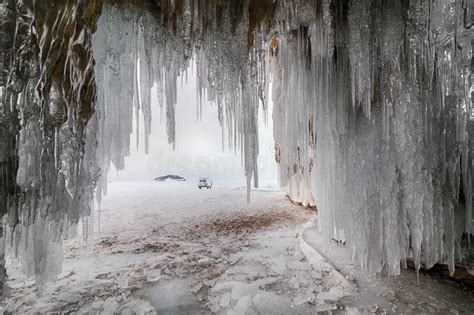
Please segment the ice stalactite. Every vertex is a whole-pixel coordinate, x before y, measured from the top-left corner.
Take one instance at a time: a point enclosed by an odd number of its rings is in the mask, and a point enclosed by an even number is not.
[[[408,258],[413,258],[418,269],[422,263],[428,268],[441,261],[447,261],[452,273],[456,262],[461,262],[460,244],[470,238],[472,218],[472,148],[466,127],[471,124],[472,86],[472,33],[461,17],[467,13],[460,1],[432,2],[386,2],[360,1],[352,3],[321,1],[314,7],[301,7],[302,11],[314,13],[287,32],[281,32],[273,59],[273,85],[275,136],[279,149],[281,177],[291,197],[309,203],[314,200],[320,210],[320,224],[328,238],[345,238],[355,260],[362,266],[374,272],[384,271],[393,275],[398,274]]]
[[[376,272],[383,270],[396,275],[408,256],[419,266],[422,261],[428,267],[447,258],[454,268],[454,257],[458,256],[462,232],[470,233],[472,202],[469,164],[471,160],[465,127],[470,117],[470,63],[472,56],[469,32],[462,18],[466,8],[456,2],[424,4],[409,1],[401,4],[381,4],[365,1],[350,4],[342,1],[283,1],[276,4],[268,1],[239,1],[225,5],[207,1],[181,1],[161,7],[165,14],[154,15],[139,7],[107,6],[103,13],[117,20],[117,26],[104,20],[104,32],[111,35],[125,20],[137,36],[127,42],[138,42],[139,52],[132,54],[132,62],[147,60],[151,65],[140,70],[140,87],[147,89],[155,84],[163,89],[169,141],[175,142],[174,108],[176,104],[177,79],[186,69],[192,56],[197,60],[198,98],[206,97],[217,102],[220,120],[225,115],[231,143],[241,148],[249,190],[252,177],[258,186],[256,163],[258,152],[256,117],[260,100],[265,106],[269,77],[273,84],[275,136],[282,183],[291,197],[308,205],[316,203],[321,211],[321,224],[328,238],[347,238],[355,259],[364,267]],[[122,58],[129,58],[120,48],[123,42],[109,41],[106,50]],[[150,114],[147,107],[142,109],[145,117]],[[147,94],[142,91],[140,99],[148,99]],[[128,148],[126,133],[123,147]],[[98,40],[99,47],[108,41]]]
[[[21,258],[26,276],[35,276],[37,285],[41,289],[46,280],[60,272],[62,252],[62,240],[69,232],[74,230],[79,218],[89,214],[97,170],[95,156],[85,152],[85,124],[93,112],[95,97],[94,71],[90,40],[96,17],[98,2],[92,1],[86,4],[79,1],[52,4],[45,1],[18,1],[10,0],[0,3],[1,44],[0,119],[1,132],[0,139],[1,188],[0,207],[2,215],[8,212],[6,242],[13,254]],[[94,153],[94,142],[89,142],[87,146]],[[0,280],[4,284],[4,271]]]
[[[248,11],[245,3],[219,4],[212,1],[187,1],[175,6],[166,7],[171,12],[168,16],[162,12],[153,14],[141,7],[130,5],[105,5],[99,21],[98,31],[94,36],[94,49],[98,86],[99,144],[97,153],[102,172],[97,198],[106,187],[106,177],[110,160],[119,170],[124,167],[123,159],[128,153],[132,131],[131,118],[133,114],[131,104],[135,104],[135,113],[137,117],[140,110],[144,118],[145,144],[148,144],[152,109],[164,108],[166,112],[166,129],[169,143],[175,145],[175,108],[177,100],[178,77],[182,77],[190,66],[191,58],[195,58],[198,83],[198,98],[206,97],[218,104],[220,121],[224,124],[224,111],[230,136],[229,143],[242,148],[249,191],[252,178],[258,186],[257,165],[258,148],[257,119],[259,99],[264,100],[268,85],[265,74],[265,56],[263,46],[248,47]],[[150,104],[151,88],[157,86],[159,104]],[[219,19],[209,13],[217,14],[236,15],[236,21],[223,16]],[[137,89],[134,84],[139,74],[139,98],[137,103]],[[249,60],[249,54],[255,57]]]

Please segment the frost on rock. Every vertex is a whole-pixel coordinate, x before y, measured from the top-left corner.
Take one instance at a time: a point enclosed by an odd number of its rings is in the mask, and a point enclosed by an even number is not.
[[[320,224],[327,238],[345,238],[356,262],[372,271],[398,274],[408,257],[428,267],[440,261],[447,261],[452,272],[456,261],[462,260],[461,247],[470,241],[472,214],[473,123],[472,119],[472,10],[469,1],[417,1],[267,0],[216,1],[212,0],[146,1],[48,1],[4,0],[0,5],[0,210],[6,215],[8,244],[13,254],[22,257],[27,275],[35,275],[39,286],[58,271],[62,239],[70,234],[80,218],[89,216],[95,186],[98,202],[107,188],[106,175],[111,162],[120,170],[129,151],[134,115],[137,128],[143,126],[147,151],[151,129],[151,110],[164,110],[169,144],[175,143],[175,110],[179,80],[185,78],[192,59],[196,62],[199,105],[205,98],[217,104],[217,116],[229,136],[227,143],[232,148],[241,148],[249,196],[252,178],[258,187],[257,157],[259,153],[257,119],[258,107],[267,108],[269,82],[272,88],[275,147],[281,183],[291,198],[306,204],[317,204],[320,214]],[[158,94],[158,104],[152,104],[152,89]],[[0,267],[0,282],[5,278],[5,269]],[[0,265],[5,254],[0,250]]]

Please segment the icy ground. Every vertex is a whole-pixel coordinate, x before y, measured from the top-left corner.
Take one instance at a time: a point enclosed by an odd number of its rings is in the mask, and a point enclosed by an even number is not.
[[[58,280],[48,285],[42,297],[37,297],[32,282],[24,283],[18,272],[9,274],[12,293],[11,306],[17,313],[57,311],[88,313],[101,312],[111,314],[115,311],[123,314],[127,308],[139,313],[156,310],[160,314],[190,314],[216,312],[242,314],[247,311],[251,313],[307,313],[336,307],[337,299],[352,292],[354,286],[330,266],[313,257],[309,261],[300,248],[301,224],[311,219],[314,214],[307,210],[290,204],[282,194],[271,188],[265,188],[252,192],[252,203],[248,206],[244,187],[221,186],[215,181],[212,190],[198,190],[195,182],[115,182],[110,185],[107,197],[103,200],[101,216],[101,234],[87,248],[81,239],[66,242],[64,271]]]
[[[14,313],[45,313],[55,311],[84,314],[205,314],[209,313],[232,314],[313,314],[319,311],[339,313],[378,312],[439,312],[473,311],[472,294],[453,284],[423,276],[420,280],[421,287],[416,285],[416,274],[405,271],[400,278],[385,278],[369,279],[345,262],[344,250],[336,246],[328,250],[321,245],[319,234],[313,229],[304,230],[313,221],[315,214],[301,207],[290,204],[282,194],[269,186],[252,192],[252,204],[246,204],[246,191],[243,187],[215,182],[212,190],[198,190],[195,182],[115,182],[110,184],[108,196],[104,199],[100,216],[100,235],[97,226],[98,216],[95,217],[95,239],[87,245],[79,238],[65,242],[65,258],[63,272],[55,282],[48,284],[42,296],[37,295],[32,281],[24,281],[14,260],[9,262],[9,284],[12,288],[12,296],[4,306]],[[313,247],[318,248],[342,273],[326,261]]]
[[[315,226],[317,219],[312,222],[308,222],[302,234],[305,243],[319,253],[348,279],[352,279],[358,288],[356,294],[345,297],[339,301],[346,311],[350,310],[377,313],[424,314],[474,314],[474,290],[445,277],[428,275],[421,272],[417,275],[416,271],[411,269],[401,270],[400,276],[394,277],[388,277],[377,274],[372,274],[363,271],[353,265],[347,248],[343,245],[333,241],[328,247],[321,234]]]

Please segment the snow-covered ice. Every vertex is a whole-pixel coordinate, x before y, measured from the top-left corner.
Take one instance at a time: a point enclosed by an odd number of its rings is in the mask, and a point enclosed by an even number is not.
[[[328,245],[325,241],[321,231],[316,228],[318,217],[314,222],[308,223],[302,235],[304,242],[323,256],[325,261],[330,264],[357,286],[357,293],[339,300],[339,303],[345,307],[345,311],[349,314],[370,313],[384,314],[389,313],[412,314],[450,313],[455,314],[469,314],[474,312],[474,291],[470,288],[457,283],[450,279],[422,274],[417,275],[416,270],[402,270],[400,275],[396,277],[389,277],[381,275],[375,275],[361,269],[354,265],[350,256],[350,250],[341,244],[333,241]],[[338,297],[338,286],[325,293],[322,297]]]
[[[376,278],[377,282],[361,281],[361,273],[354,270],[350,262],[326,258],[324,249],[318,252],[322,238],[310,228],[316,213],[290,203],[286,197],[272,187],[266,187],[253,191],[254,199],[249,206],[246,202],[246,188],[242,185],[215,182],[212,190],[199,190],[195,182],[115,182],[109,183],[109,193],[102,203],[100,235],[95,231],[95,238],[86,245],[80,237],[65,242],[64,270],[57,280],[46,285],[43,295],[38,297],[32,281],[25,282],[14,261],[9,261],[11,296],[2,307],[17,313],[28,313],[59,311],[87,314],[94,313],[107,314],[133,312],[137,314],[313,314],[318,311],[346,313],[393,311],[469,310],[472,305],[466,304],[473,295],[440,280],[421,278],[422,284],[429,283],[430,289],[422,289],[412,281],[417,278],[414,273],[404,273],[397,279]]]
[[[32,282],[25,282],[14,261],[9,262],[12,297],[6,302],[14,311],[31,313],[57,310],[87,312],[91,310],[118,308],[148,309],[150,304],[159,313],[186,313],[199,311],[206,313],[212,310],[222,312],[237,311],[248,298],[249,310],[263,310],[276,305],[272,301],[277,300],[284,304],[287,310],[310,310],[314,301],[313,296],[327,289],[326,285],[330,279],[312,280],[307,275],[318,277],[327,272],[337,272],[308,262],[300,248],[300,225],[313,217],[312,211],[289,204],[284,195],[270,186],[255,191],[252,204],[246,204],[246,187],[215,182],[212,190],[198,190],[195,182],[117,182],[109,183],[109,192],[102,202],[100,236],[96,225],[95,240],[89,239],[87,247],[81,238],[65,242],[65,258],[63,272],[57,280],[47,285],[42,296],[38,297]],[[300,287],[309,294],[307,300],[299,295]],[[347,284],[346,293],[350,292],[352,284]],[[326,307],[331,308],[335,305],[332,301]]]

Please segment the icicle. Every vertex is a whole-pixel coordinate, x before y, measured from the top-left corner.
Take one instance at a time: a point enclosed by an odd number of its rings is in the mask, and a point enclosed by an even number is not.
[[[98,206],[97,211],[97,216],[98,218],[97,225],[98,234],[100,237],[101,233],[101,215],[102,211],[101,206],[101,202],[99,201],[97,202]]]
[[[316,202],[320,211],[319,222],[328,240],[345,234],[347,246],[353,249],[354,260],[370,270],[399,274],[400,261],[404,262],[411,251],[419,269],[422,257],[427,268],[447,257],[452,273],[463,231],[470,233],[472,210],[472,188],[468,164],[472,161],[472,155],[466,151],[464,126],[470,114],[458,104],[468,93],[459,93],[466,86],[459,65],[470,63],[471,45],[462,45],[462,51],[467,52],[462,62],[453,42],[462,38],[456,17],[459,13],[453,2],[446,5],[438,3],[410,3],[407,8],[397,2],[374,5],[372,1],[360,1],[349,4],[348,16],[343,16],[335,3],[335,15],[329,7],[330,1],[323,1],[320,14],[309,19],[308,35],[311,47],[311,67],[303,65],[306,35],[297,22],[292,32],[279,31],[278,54],[271,55],[272,66],[275,137],[279,150],[280,179],[291,198],[306,203]],[[309,133],[300,120],[304,117],[315,117],[316,145],[307,147],[301,144],[308,142]],[[441,29],[446,42],[441,43],[430,33]],[[434,88],[440,91],[436,97],[429,98]],[[409,44],[405,51],[399,44],[405,40]],[[376,56],[369,47],[379,47]],[[427,38],[430,42],[430,49],[425,48]],[[408,14],[409,20],[403,20],[403,14]],[[421,23],[429,15],[429,23]],[[456,147],[464,148],[461,155]],[[459,197],[461,187],[464,197]],[[309,167],[311,160],[316,167]]]

